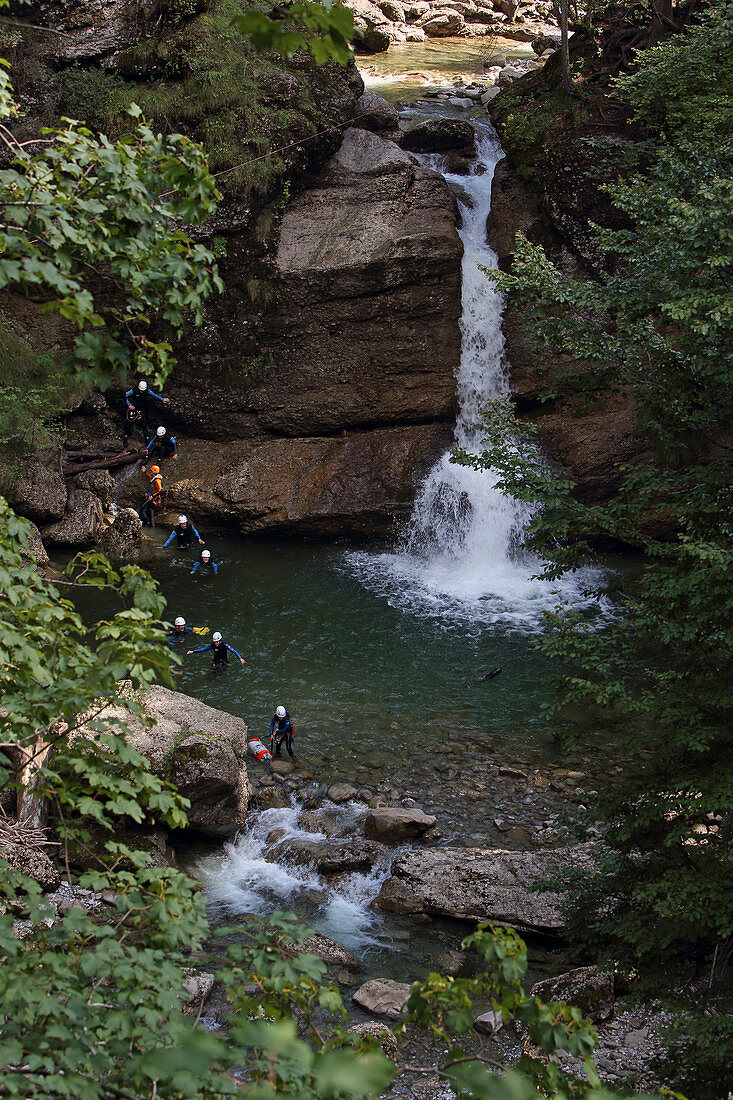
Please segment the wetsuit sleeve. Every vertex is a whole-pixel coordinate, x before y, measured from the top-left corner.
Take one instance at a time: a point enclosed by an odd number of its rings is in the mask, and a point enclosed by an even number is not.
[[[210,647],[208,644],[200,647],[195,648],[190,652],[194,653],[203,652],[209,649]]]
[[[163,543],[164,548],[169,546],[173,541],[176,537],[176,533],[174,530],[169,537],[165,542],[164,545]]]
[[[199,532],[197,530],[193,525],[191,525],[191,529],[194,536],[198,539],[200,538]]]
[[[212,566],[215,574],[218,574],[218,568],[219,568],[217,563],[212,561]]]
[[[160,395],[156,393],[149,388],[148,388],[147,392],[149,396],[154,398],[162,402],[164,401],[164,398]]]
[[[201,564],[200,561],[196,561],[193,566],[192,571],[192,573],[195,573]]]
[[[238,659],[243,660],[242,656],[241,655],[234,647],[227,643],[229,651],[233,653]]]
[[[173,447],[173,452],[176,456],[178,453],[177,442],[175,438],[175,437],[170,436],[170,442],[172,443]]]
[[[149,455],[157,437],[153,437],[146,445],[146,449]]]
[[[134,393],[133,389],[128,390],[125,395],[125,400],[128,407],[129,408],[133,407],[131,400],[130,400]]]
[[[270,738],[272,739],[274,732],[276,722],[276,718],[275,717],[271,720],[270,731]]]

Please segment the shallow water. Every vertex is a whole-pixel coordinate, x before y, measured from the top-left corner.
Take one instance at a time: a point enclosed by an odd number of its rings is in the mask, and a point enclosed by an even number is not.
[[[480,39],[429,39],[422,43],[411,43],[393,46],[383,53],[357,57],[357,63],[367,88],[396,104],[412,102],[423,94],[426,87],[452,84],[458,77],[467,83],[483,80],[484,62],[500,52],[510,59],[535,57],[529,43],[518,43],[507,39],[487,38]]]

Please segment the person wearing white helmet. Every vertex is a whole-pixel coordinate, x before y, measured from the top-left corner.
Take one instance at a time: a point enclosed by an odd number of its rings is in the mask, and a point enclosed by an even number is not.
[[[159,402],[166,406],[170,403],[169,399],[154,392],[145,380],[140,380],[137,384],[127,391],[125,395],[126,412],[125,429],[125,444],[126,446],[135,424],[141,428],[144,444],[149,435],[149,429],[148,420],[155,402]]]
[[[224,641],[220,632],[216,631],[212,636],[212,643],[187,651],[188,655],[195,653],[204,652],[208,650],[212,651],[212,667],[216,670],[222,670],[228,666],[228,656],[229,652],[233,653],[239,660],[241,665],[245,663],[243,658],[235,648]]]
[[[194,633],[194,628],[187,625],[183,616],[177,616],[173,626],[168,634],[168,641],[172,644],[179,643],[184,640],[188,633]]]
[[[200,545],[204,542],[196,528],[189,522],[188,517],[184,514],[179,515],[178,524],[174,526],[173,530],[171,534],[164,544],[164,548],[169,546],[175,539],[177,549],[188,549],[191,545],[192,537],[195,537]]]
[[[278,704],[271,722],[270,731],[271,751],[274,757],[280,757],[283,743],[284,743],[288,753],[297,765],[298,760],[293,751],[294,726],[285,706]]]
[[[191,571],[192,574],[196,573],[200,567],[205,572],[211,571],[215,574],[218,574],[218,565],[213,559],[209,550],[206,549],[201,552],[200,558],[195,562]]]
[[[146,445],[148,457],[155,457],[161,460],[171,457],[178,459],[178,452],[177,441],[170,431],[161,424],[157,429],[155,434]]]

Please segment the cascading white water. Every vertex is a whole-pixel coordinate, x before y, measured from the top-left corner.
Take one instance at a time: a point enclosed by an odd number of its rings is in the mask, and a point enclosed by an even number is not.
[[[388,874],[392,853],[376,863],[369,873],[354,873],[341,876],[337,886],[327,885],[312,867],[287,860],[288,841],[326,841],[326,834],[303,830],[297,823],[303,808],[294,802],[291,806],[267,810],[253,816],[244,832],[233,841],[225,844],[222,852],[199,861],[195,872],[204,884],[208,899],[231,915],[268,912],[275,909],[296,907],[314,929],[332,938],[362,957],[375,947],[387,948],[390,944],[380,939],[380,916],[369,906]],[[339,833],[347,837],[363,830],[364,807],[326,803],[320,809],[337,823]],[[273,844],[269,838],[278,829],[279,840]],[[276,861],[269,861],[267,855],[276,856]]]
[[[535,629],[545,611],[568,599],[577,606],[589,603],[583,592],[592,578],[590,570],[553,583],[536,579],[542,563],[522,549],[522,531],[530,515],[528,507],[497,490],[497,479],[490,471],[478,471],[452,463],[447,451],[432,469],[419,490],[401,548],[394,554],[355,553],[348,557],[351,566],[368,587],[413,610],[481,622],[503,622],[521,629]],[[473,453],[483,449],[478,417],[486,402],[509,392],[502,326],[503,299],[480,268],[497,268],[497,257],[486,241],[493,171],[502,154],[497,137],[489,124],[477,123],[478,155],[471,175],[452,175],[442,170],[440,156],[422,156],[422,162],[442,172],[457,194],[462,222],[459,232],[464,246],[462,273],[462,350],[457,376],[458,413],[454,439],[459,446]]]

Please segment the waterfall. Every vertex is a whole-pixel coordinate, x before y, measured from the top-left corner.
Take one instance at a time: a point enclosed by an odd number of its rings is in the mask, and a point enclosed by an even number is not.
[[[451,463],[449,450],[439,459],[418,490],[411,519],[395,554],[353,553],[348,564],[368,587],[381,593],[392,603],[435,616],[487,623],[503,623],[521,629],[536,629],[544,612],[568,600],[577,605],[595,604],[583,594],[594,575],[588,570],[551,583],[537,578],[542,563],[522,548],[522,531],[531,514],[528,506],[502,494],[496,487],[497,479],[490,471],[478,471]],[[440,155],[421,156],[421,162],[441,172],[455,191],[461,212],[460,234],[464,247],[462,274],[461,360],[457,370],[458,411],[454,442],[472,453],[483,449],[478,417],[485,402],[510,392],[502,329],[503,298],[480,268],[497,268],[497,257],[486,241],[494,167],[503,155],[496,134],[488,123],[476,122],[478,154],[470,176],[445,173]]]

